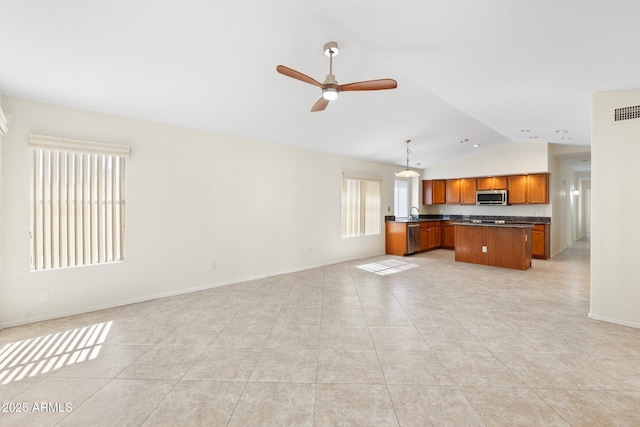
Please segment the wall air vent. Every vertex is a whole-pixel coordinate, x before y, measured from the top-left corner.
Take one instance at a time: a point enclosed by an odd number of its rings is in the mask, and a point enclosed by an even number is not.
[[[635,106],[618,108],[614,109],[615,114],[614,121],[619,121],[640,118],[640,105]]]

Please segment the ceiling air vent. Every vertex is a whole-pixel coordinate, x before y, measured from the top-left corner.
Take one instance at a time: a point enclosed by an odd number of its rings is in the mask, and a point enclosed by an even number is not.
[[[640,118],[640,105],[635,106],[627,107],[618,108],[614,109],[615,115],[614,121],[619,121]]]

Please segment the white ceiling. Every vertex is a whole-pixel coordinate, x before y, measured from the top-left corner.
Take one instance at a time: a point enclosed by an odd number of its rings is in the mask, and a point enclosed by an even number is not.
[[[553,142],[589,146],[591,92],[640,88],[640,1],[634,0],[408,0],[393,2],[386,0],[348,1],[260,0],[153,0],[0,0],[0,92],[7,95],[196,128],[398,165],[405,162],[405,139],[411,139],[411,166],[420,163],[422,168],[514,141]],[[334,73],[340,83],[389,77],[398,80],[398,90],[343,93],[322,112],[308,111],[321,94],[319,88],[279,75],[274,68],[280,63],[323,81],[328,71],[328,59],[321,50],[326,41],[337,41],[341,51],[334,61]]]

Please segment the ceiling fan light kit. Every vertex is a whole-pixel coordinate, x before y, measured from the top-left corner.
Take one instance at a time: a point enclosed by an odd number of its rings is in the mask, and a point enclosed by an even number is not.
[[[330,101],[338,98],[338,92],[337,88],[333,87],[327,87],[322,90],[322,94],[323,98]]]
[[[398,83],[392,79],[382,79],[356,82],[340,85],[336,79],[332,71],[332,63],[333,57],[337,55],[339,51],[338,44],[332,41],[325,44],[323,49],[325,54],[329,57],[330,62],[329,67],[329,73],[322,84],[311,77],[288,67],[279,64],[276,68],[277,72],[284,75],[321,88],[322,92],[322,96],[312,107],[311,112],[323,111],[327,106],[329,101],[337,99],[340,92],[347,91],[361,91],[378,90],[395,89]]]

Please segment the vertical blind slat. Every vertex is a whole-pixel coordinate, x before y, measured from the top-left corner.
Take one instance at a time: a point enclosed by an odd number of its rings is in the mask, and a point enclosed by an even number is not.
[[[84,214],[83,234],[84,240],[84,256],[86,265],[93,263],[92,256],[91,228],[92,212],[91,186],[92,184],[92,167],[91,156],[87,154],[88,155],[83,155],[83,161],[85,165],[84,171],[85,175],[83,180]]]
[[[105,181],[105,247],[106,261],[111,261],[114,259],[113,252],[113,208],[115,204],[113,201],[113,156],[108,156],[105,160],[105,168],[106,172]]]
[[[59,177],[59,225],[60,229],[59,232],[59,249],[60,265],[64,266],[68,265],[67,256],[67,240],[68,236],[67,225],[67,190],[68,186],[67,179],[67,170],[68,166],[67,162],[66,153],[58,153],[60,158]]]
[[[50,202],[51,216],[50,237],[51,247],[50,251],[51,255],[51,268],[59,268],[59,241],[58,237],[60,232],[59,225],[59,179],[59,153],[55,152],[51,152],[51,159],[50,190]]]
[[[84,162],[83,163],[84,156],[81,154],[76,154],[75,157],[77,167],[76,168],[75,183],[74,187],[75,195],[75,224],[76,246],[76,265],[84,265],[84,245],[83,230],[84,222],[83,218],[84,204],[84,194],[83,190]]]
[[[76,237],[75,230],[76,230],[75,223],[76,219],[75,212],[76,211],[75,206],[75,166],[76,168],[75,155],[72,153],[67,153],[67,158],[69,163],[67,171],[68,177],[68,188],[67,190],[68,194],[67,215],[68,223],[67,221],[68,239],[68,266],[76,266],[76,247],[75,242]]]
[[[44,258],[43,260],[44,268],[51,268],[51,207],[50,203],[51,199],[51,152],[46,152],[44,157],[43,180],[43,189],[42,193],[43,201],[43,248]]]

